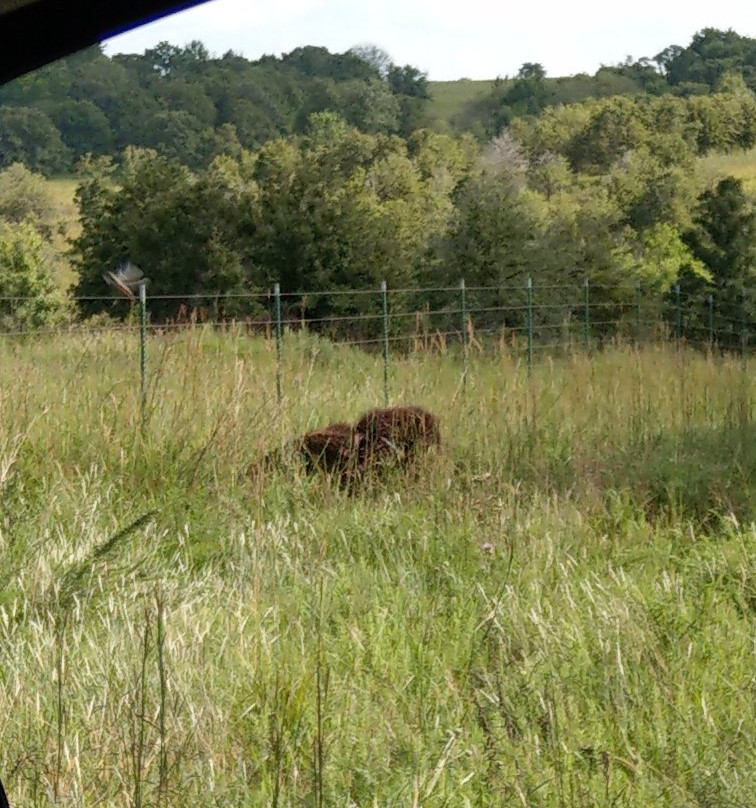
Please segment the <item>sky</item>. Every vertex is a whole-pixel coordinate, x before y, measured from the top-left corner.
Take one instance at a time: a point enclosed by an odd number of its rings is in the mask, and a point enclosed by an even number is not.
[[[756,36],[756,4],[743,0],[631,0],[624,2],[586,0],[503,3],[492,0],[382,0],[375,2],[340,0],[214,0],[106,41],[105,53],[141,53],[162,40],[180,46],[199,39],[214,56],[232,50],[254,60],[265,54],[280,55],[304,45],[324,46],[331,52],[342,52],[356,45],[373,44],[387,52],[395,64],[416,66],[432,80],[487,79],[514,75],[524,62],[540,62],[550,76],[564,76],[584,72],[592,74],[603,64],[617,64],[627,57],[652,57],[671,44],[687,46],[695,33],[705,27],[732,29],[745,36]]]

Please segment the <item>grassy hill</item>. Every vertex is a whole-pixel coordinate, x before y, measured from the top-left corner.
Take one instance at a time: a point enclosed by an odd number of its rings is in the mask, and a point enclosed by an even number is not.
[[[433,124],[441,131],[449,130],[455,117],[460,114],[467,105],[484,96],[489,92],[494,83],[492,80],[478,81],[466,79],[462,79],[454,81],[432,81],[428,83],[432,100],[429,106],[429,117]]]
[[[551,806],[747,805],[754,791],[753,605],[756,547],[754,516],[756,433],[748,419],[755,366],[682,352],[614,350],[536,364],[531,379],[503,348],[471,359],[466,398],[460,391],[461,362],[452,354],[416,354],[393,360],[390,383],[395,401],[422,403],[441,413],[445,448],[409,481],[395,476],[352,497],[287,465],[251,479],[241,472],[262,453],[309,426],[350,418],[381,401],[381,359],[296,334],[285,340],[284,404],[275,405],[275,344],[237,334],[201,330],[150,340],[147,429],[140,433],[137,338],[127,333],[94,334],[0,344],[0,422],[0,766],[13,804],[192,805],[402,805]]]
[[[429,115],[433,124],[442,131],[453,129],[455,120],[468,108],[488,95],[498,82],[501,92],[505,92],[514,81],[513,79],[477,80],[461,79],[456,81],[434,82],[428,83],[432,99],[430,106]],[[641,85],[627,77],[618,75],[608,70],[602,70],[592,77],[584,74],[562,77],[547,77],[544,81],[545,94],[549,104],[567,104],[579,102],[591,97],[596,98],[618,95],[636,95],[643,92]]]
[[[756,149],[729,154],[713,154],[701,159],[701,165],[705,175],[712,179],[724,176],[730,175],[742,180],[749,195],[756,201]]]

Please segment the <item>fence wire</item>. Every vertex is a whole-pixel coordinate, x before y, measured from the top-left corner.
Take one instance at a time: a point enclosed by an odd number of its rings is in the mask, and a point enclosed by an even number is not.
[[[690,294],[676,286],[664,294],[645,292],[640,284],[614,286],[584,282],[570,285],[536,284],[530,279],[523,285],[442,286],[392,289],[383,284],[377,289],[280,290],[278,283],[270,290],[146,295],[130,300],[109,295],[87,295],[67,299],[75,311],[82,304],[99,303],[110,310],[110,321],[97,318],[70,322],[56,326],[49,323],[45,299],[33,296],[0,296],[0,335],[5,343],[12,339],[112,333],[140,335],[141,387],[146,390],[146,341],[197,328],[256,335],[276,342],[278,397],[282,397],[281,383],[285,353],[283,343],[285,333],[306,331],[339,345],[383,353],[385,400],[389,401],[389,366],[392,352],[412,350],[455,350],[461,352],[466,380],[468,351],[482,349],[492,339],[531,366],[535,356],[557,351],[594,350],[618,340],[635,343],[667,341],[677,346],[684,342],[705,348],[750,354],[756,325],[752,289],[730,291],[719,300],[717,294]]]

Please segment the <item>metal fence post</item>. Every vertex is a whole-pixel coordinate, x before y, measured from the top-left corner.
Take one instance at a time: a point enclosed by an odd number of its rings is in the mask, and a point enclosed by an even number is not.
[[[713,295],[709,293],[707,300],[707,315],[708,341],[709,349],[712,350],[714,343],[714,318]]]
[[[463,367],[462,384],[463,394],[466,389],[466,382],[468,370],[468,352],[467,329],[466,291],[464,278],[460,282],[461,327],[461,333],[463,356]]]
[[[280,405],[282,399],[282,334],[280,283],[274,283],[274,310],[275,328],[276,350],[276,380],[277,400]]]
[[[589,280],[587,276],[584,280],[584,343],[586,351],[590,348],[590,303]]]
[[[388,374],[389,348],[389,327],[388,308],[387,285],[385,281],[381,281],[382,312],[383,324],[383,343],[384,387],[384,403],[387,408],[389,405]]]
[[[746,290],[744,287],[741,293],[741,301],[742,305],[741,320],[741,357],[745,363],[747,349],[748,337],[746,314],[747,310],[746,303]]]
[[[533,289],[532,278],[528,276],[527,283],[527,335],[528,339],[527,344],[527,358],[528,374],[532,372],[533,331]]]
[[[636,347],[640,345],[641,325],[641,284],[638,280],[635,285],[635,329]]]
[[[679,283],[674,286],[675,298],[675,334],[676,348],[679,348],[679,343],[681,336],[681,302],[680,287]]]
[[[139,284],[139,312],[140,334],[140,392],[141,394],[140,401],[141,428],[144,429],[146,424],[147,390],[146,367],[146,284],[143,282]]]

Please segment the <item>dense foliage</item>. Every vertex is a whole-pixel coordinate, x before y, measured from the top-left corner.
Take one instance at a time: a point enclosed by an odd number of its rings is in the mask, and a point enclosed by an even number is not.
[[[303,131],[310,114],[330,109],[364,132],[408,134],[423,123],[424,105],[429,97],[426,77],[412,66],[377,63],[376,55],[357,50],[335,55],[321,47],[303,47],[279,57],[265,56],[253,62],[231,51],[218,58],[212,57],[201,43],[195,41],[182,48],[164,42],[140,55],[106,56],[98,45],[0,87],[0,167],[19,161],[46,173],[66,172],[84,154],[117,156],[127,145],[152,148],[167,157],[193,167],[205,165],[217,154],[257,148],[270,139]]]
[[[18,163],[0,172],[0,328],[5,332],[34,329],[54,325],[60,321],[63,310],[63,302],[52,272],[56,215],[55,205],[49,194],[46,181]]]
[[[639,283],[669,315],[669,292],[679,283],[693,314],[676,328],[700,329],[713,320],[708,295],[717,296],[717,317],[734,339],[754,313],[746,291],[754,285],[753,202],[734,178],[715,186],[698,173],[699,156],[751,148],[756,142],[756,107],[746,39],[725,35],[716,60],[707,44],[718,33],[707,29],[694,40],[711,80],[706,94],[662,92],[646,75],[645,92],[622,94],[621,82],[640,81],[638,64],[603,70],[611,95],[552,105],[547,98],[543,67],[529,62],[506,88],[508,111],[484,145],[471,132],[457,137],[417,127],[429,94],[425,77],[412,67],[397,67],[383,51],[367,47],[336,55],[312,46],[252,63],[234,54],[212,59],[198,42],[181,49],[164,43],[140,56],[105,57],[97,47],[2,88],[0,130],[7,151],[42,171],[58,170],[85,148],[89,153],[77,162],[80,226],[74,231],[69,258],[75,271],[79,314],[124,313],[124,307],[103,295],[102,271],[130,259],[148,275],[151,317],[160,322],[194,312],[212,319],[265,317],[270,305],[264,295],[279,282],[289,310],[331,332],[344,316],[365,315],[349,333],[362,337],[377,329],[367,298],[342,294],[348,290],[374,288],[457,287],[462,277],[471,288],[468,304],[483,310],[483,324],[523,327],[526,278],[554,289],[538,327],[553,330],[581,315],[575,289],[587,281],[608,325],[628,317]],[[7,223],[2,239],[23,223],[9,250],[26,257],[12,270],[33,287],[41,270],[40,249],[51,250],[54,218],[40,196],[41,179],[16,162],[0,173],[0,220]],[[396,293],[395,304],[450,309],[437,324],[459,323],[447,297]],[[657,78],[682,84],[681,53],[658,59]],[[22,131],[33,124],[40,137],[27,140]]]
[[[66,172],[85,154],[118,156],[126,146],[147,147],[196,169],[209,163],[217,154],[237,154],[241,148],[254,149],[277,137],[304,133],[311,114],[332,111],[367,134],[398,134],[405,138],[428,122],[431,92],[427,77],[412,65],[396,65],[379,48],[362,46],[336,55],[321,47],[301,47],[279,57],[268,55],[251,61],[232,51],[213,57],[199,41],[180,47],[164,42],[140,54],[119,54],[109,58],[98,45],[0,87],[0,168],[16,161],[48,174]],[[482,139],[493,137],[514,120],[551,107],[616,96],[671,95],[696,98],[700,101],[685,113],[709,132],[727,125],[732,114],[751,115],[747,106],[738,113],[709,102],[706,97],[739,81],[746,92],[756,90],[756,40],[730,31],[706,29],[696,34],[688,47],[670,46],[656,56],[599,68],[594,76],[582,75],[551,79],[539,63],[524,63],[514,80],[495,80],[488,95],[472,100],[451,124],[455,132],[472,132]],[[705,150],[722,147],[716,134],[699,145]]]
[[[590,99],[606,98],[614,96],[673,95],[679,97],[707,96],[730,86],[733,80],[739,80],[746,90],[756,91],[756,39],[740,35],[733,31],[706,28],[696,34],[686,48],[673,44],[652,58],[645,57],[635,60],[629,57],[616,66],[603,66],[592,76],[585,74],[559,78],[547,78],[544,68],[539,63],[525,63],[513,80],[496,80],[487,94],[470,101],[454,122],[456,129],[474,131],[484,137],[494,136],[515,118],[537,114],[548,107],[578,103]],[[712,118],[720,117],[714,106],[704,103],[703,107]]]
[[[297,293],[298,314],[312,318],[362,313],[360,298],[338,295],[347,289],[376,288],[383,279],[393,288],[456,286],[463,276],[472,288],[470,303],[486,309],[524,302],[524,280],[529,276],[555,287],[546,324],[556,326],[574,313],[575,294],[566,290],[562,306],[558,288],[590,281],[608,319],[618,319],[631,303],[639,281],[646,291],[663,296],[680,278],[689,285],[742,290],[753,284],[754,229],[725,223],[733,206],[709,201],[733,180],[712,191],[696,175],[693,146],[672,138],[673,147],[653,129],[639,126],[632,147],[613,151],[617,134],[606,135],[606,151],[587,149],[593,161],[582,163],[540,146],[546,120],[520,131],[522,142],[505,133],[480,153],[474,141],[419,131],[410,138],[364,134],[329,112],[312,116],[307,134],[271,141],[256,152],[217,159],[207,168],[194,172],[152,151],[128,150],[122,169],[95,165],[78,190],[83,229],[74,244],[79,296],[96,296],[102,292],[101,270],[129,258],[145,269],[150,278],[151,312],[157,318],[174,317],[182,306],[197,306],[217,317],[260,314],[264,301],[236,296],[241,291],[265,291],[278,281],[285,294]],[[85,314],[119,307],[106,300],[86,300],[79,303]],[[735,203],[744,222],[753,216],[752,204],[740,189]],[[728,317],[743,315],[741,291],[728,296]],[[717,250],[707,248],[707,233],[718,233]],[[604,112],[612,113],[616,102],[607,100]],[[306,292],[330,292],[302,299]]]

